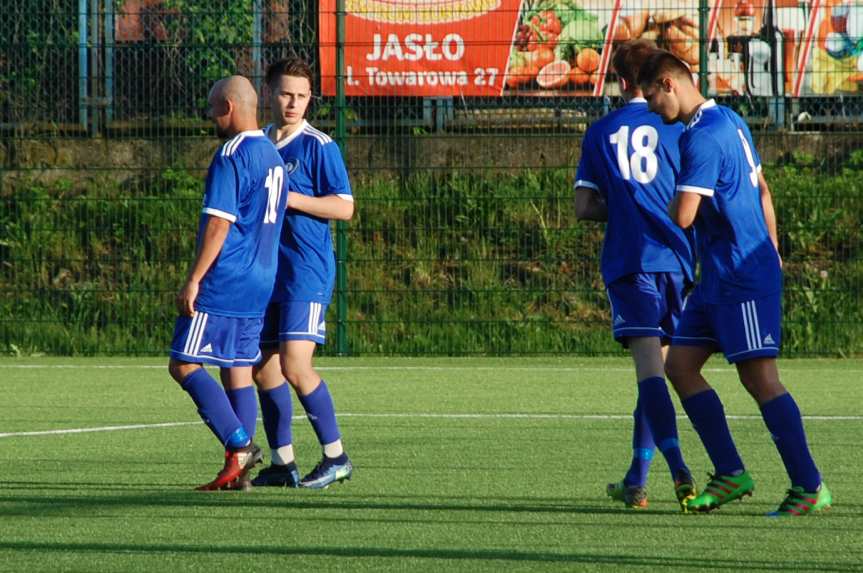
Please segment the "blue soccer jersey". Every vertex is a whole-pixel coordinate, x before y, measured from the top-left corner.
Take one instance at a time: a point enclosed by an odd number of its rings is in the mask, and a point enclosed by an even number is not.
[[[689,123],[680,139],[681,171],[676,188],[678,192],[698,193],[703,196],[695,224],[702,264],[701,285],[703,299],[710,303],[740,302],[764,297],[782,291],[782,275],[778,254],[769,236],[761,200],[759,184],[760,161],[746,123],[733,111],[708,99]]]
[[[276,149],[261,130],[243,132],[228,141],[218,149],[208,171],[202,214],[229,220],[232,224],[219,255],[202,280],[195,304],[196,310],[222,316],[259,318],[263,316],[272,292],[278,261],[277,253],[279,238],[284,220],[287,197],[287,175],[284,164]],[[197,238],[200,247],[207,219],[202,215]]]
[[[693,280],[694,250],[691,235],[674,224],[667,213],[667,206],[673,197],[675,181],[679,170],[679,140],[682,126],[664,124],[659,116],[649,111],[644,98],[634,98],[628,104],[593,123],[583,139],[581,157],[574,186],[598,190],[607,203],[608,219],[601,260],[601,271],[606,285],[625,275],[648,272],[682,272],[687,280]]]
[[[278,272],[272,300],[276,302],[298,301],[328,304],[331,298],[335,280],[335,259],[329,221],[288,207],[287,215],[280,242]],[[304,121],[302,128],[275,144],[290,174],[290,190],[312,197],[335,195],[347,200],[353,200],[349,179],[338,145],[327,135]]]

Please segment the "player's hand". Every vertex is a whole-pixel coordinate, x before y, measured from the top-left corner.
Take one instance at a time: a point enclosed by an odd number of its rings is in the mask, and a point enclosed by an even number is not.
[[[179,292],[176,298],[176,306],[179,313],[181,315],[192,317],[195,312],[194,305],[199,289],[199,283],[196,281],[189,280]]]

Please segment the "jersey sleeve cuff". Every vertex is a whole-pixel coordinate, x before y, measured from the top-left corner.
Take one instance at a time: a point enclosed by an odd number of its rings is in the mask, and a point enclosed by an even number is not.
[[[581,187],[599,191],[599,187],[595,184],[587,180],[581,179],[577,179],[572,187],[575,189]]]
[[[236,223],[237,217],[230,213],[216,209],[212,208],[205,208],[201,210],[203,213],[223,219],[224,219],[232,223]]]
[[[335,195],[341,199],[351,202],[354,202],[354,197],[350,194],[337,194]]]
[[[703,196],[712,197],[714,194],[714,189],[706,188],[697,186],[687,185],[676,185],[676,191],[681,192],[695,193]]]

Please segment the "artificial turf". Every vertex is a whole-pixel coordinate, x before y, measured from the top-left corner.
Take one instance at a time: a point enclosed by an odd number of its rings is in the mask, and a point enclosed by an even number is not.
[[[345,446],[356,468],[353,480],[324,491],[259,489],[248,492],[195,492],[192,487],[210,480],[222,465],[221,447],[198,419],[190,398],[169,379],[163,359],[73,358],[0,359],[0,571],[101,571],[472,570],[737,570],[863,571],[863,504],[857,498],[863,451],[863,360],[780,360],[782,378],[800,404],[814,457],[834,495],[835,507],[824,515],[778,521],[764,516],[780,502],[789,483],[756,407],[725,362],[711,360],[706,375],[722,396],[740,452],[757,483],[754,497],[706,515],[680,515],[665,462],[657,454],[650,480],[650,507],[644,511],[629,510],[605,498],[604,484],[621,478],[628,463],[634,388],[632,365],[625,359],[550,358],[326,359],[319,363],[336,401]],[[678,419],[684,456],[701,484],[711,466],[689,421]],[[295,448],[301,470],[310,470],[321,455],[307,420],[294,421]],[[27,435],[21,433],[96,428],[102,431]],[[259,422],[258,442],[266,442]]]

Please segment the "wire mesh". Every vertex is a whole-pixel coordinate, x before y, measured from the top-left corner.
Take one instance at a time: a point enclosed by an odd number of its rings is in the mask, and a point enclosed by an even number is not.
[[[318,74],[309,122],[337,136],[344,150],[359,209],[347,229],[347,346],[352,353],[458,354],[607,353],[620,351],[610,338],[607,302],[597,266],[603,228],[575,221],[570,190],[583,132],[589,123],[621,104],[617,82],[606,61],[618,40],[648,37],[688,61],[709,94],[740,112],[751,124],[775,195],[786,275],[785,352],[790,355],[859,354],[863,346],[861,240],[863,153],[861,147],[863,8],[858,0],[795,2],[784,1],[452,0],[437,2],[345,1],[345,38],[338,42],[335,0],[81,0],[77,2],[19,1],[0,14],[0,170],[0,348],[7,352],[159,354],[167,349],[174,317],[172,299],[192,258],[204,171],[218,143],[206,118],[206,93],[215,79],[235,72],[249,76],[262,91],[262,121],[269,117],[263,73],[269,63],[293,53],[309,59]],[[338,49],[345,57],[345,76],[335,72]],[[336,97],[340,80],[346,97]]]

